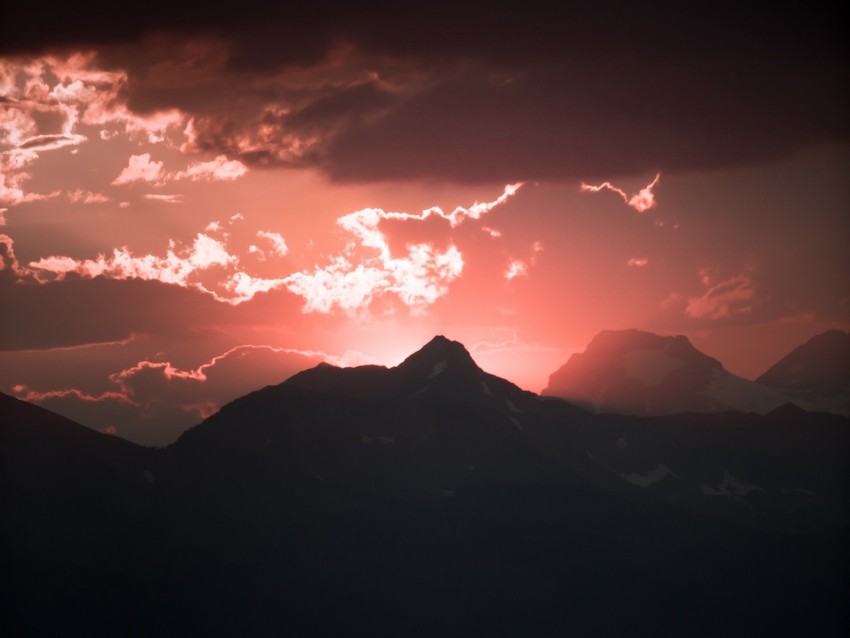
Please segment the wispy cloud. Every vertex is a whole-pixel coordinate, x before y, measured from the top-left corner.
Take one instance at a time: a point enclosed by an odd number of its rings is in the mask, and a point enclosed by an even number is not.
[[[508,184],[501,195],[491,202],[477,202],[468,208],[458,207],[447,213],[437,206],[427,209],[418,214],[385,211],[377,208],[367,208],[337,219],[337,224],[356,238],[356,244],[350,244],[345,254],[334,257],[330,264],[310,272],[295,273],[287,278],[287,288],[306,299],[305,311],[328,313],[336,309],[351,313],[365,310],[376,297],[389,293],[396,295],[404,304],[413,309],[420,309],[433,303],[448,291],[448,284],[459,277],[463,269],[462,253],[453,245],[442,251],[427,243],[408,244],[406,255],[398,257],[393,255],[387,238],[379,227],[384,220],[421,221],[434,217],[445,219],[453,229],[467,219],[476,220],[496,207],[506,202],[523,184]],[[355,248],[366,249],[377,254],[359,258],[355,256]]]
[[[716,284],[704,268],[701,274],[701,282],[708,288],[703,295],[690,297],[685,308],[685,315],[691,318],[715,320],[752,312],[756,299],[756,287],[750,276],[743,274],[732,276]]]
[[[92,259],[81,259],[60,255],[52,255],[31,261],[22,269],[15,260],[13,268],[20,277],[30,277],[42,283],[63,278],[70,273],[90,278],[102,276],[114,279],[142,279],[193,288],[212,295],[216,300],[236,305],[252,299],[256,294],[283,288],[305,299],[304,311],[327,313],[337,310],[354,314],[366,311],[373,300],[384,295],[393,295],[412,310],[420,311],[447,293],[449,284],[461,275],[464,263],[460,250],[454,244],[442,249],[430,243],[407,244],[405,254],[395,256],[380,225],[384,220],[421,221],[434,217],[445,220],[454,228],[467,219],[475,220],[503,203],[520,188],[521,184],[511,184],[495,200],[456,208],[448,213],[435,206],[417,214],[389,212],[374,208],[364,209],[339,218],[336,223],[354,237],[341,254],[331,257],[329,263],[310,271],[283,273],[276,277],[262,277],[247,271],[239,256],[230,252],[226,244],[228,236],[220,222],[212,222],[187,245],[171,240],[164,255],[136,255],[126,245]],[[269,242],[273,254],[284,257],[289,249],[281,233],[260,230],[256,236]],[[146,194],[147,199],[172,203],[180,201],[178,195]],[[537,241],[532,247],[531,263],[542,247]],[[237,213],[230,217],[229,224],[244,219]],[[250,246],[247,253],[260,254],[259,247]],[[8,238],[7,252],[11,254],[12,240]]]
[[[109,197],[101,193],[97,193],[81,189],[75,189],[77,190],[67,192],[67,197],[72,203],[91,204],[104,203],[109,201]]]
[[[183,202],[183,194],[149,194],[144,194],[144,198],[151,201],[156,201],[169,204],[178,204]]]
[[[167,179],[171,181],[187,180],[196,181],[234,181],[247,173],[248,169],[243,163],[237,160],[230,160],[224,155],[218,155],[213,161],[190,163],[186,169],[169,175]]]
[[[647,211],[655,206],[655,200],[653,189],[660,180],[660,173],[658,173],[652,182],[630,197],[629,197],[625,191],[607,181],[597,185],[590,185],[582,182],[580,186],[581,192],[597,192],[606,189],[616,193],[621,196],[625,203],[640,213]]]

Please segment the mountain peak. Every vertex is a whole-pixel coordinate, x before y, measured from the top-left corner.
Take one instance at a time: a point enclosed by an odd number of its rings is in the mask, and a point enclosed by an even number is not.
[[[565,365],[551,375],[549,385],[542,393],[561,397],[591,410],[650,415],[669,414],[680,412],[711,412],[731,409],[762,412],[774,408],[782,402],[773,391],[730,374],[722,367],[721,363],[696,349],[685,336],[663,336],[637,330],[607,330],[592,339],[584,352],[574,354]]]
[[[426,367],[433,369],[450,367],[453,369],[480,370],[462,343],[451,340],[442,335],[437,335],[420,349],[409,356],[398,366],[398,370]]]

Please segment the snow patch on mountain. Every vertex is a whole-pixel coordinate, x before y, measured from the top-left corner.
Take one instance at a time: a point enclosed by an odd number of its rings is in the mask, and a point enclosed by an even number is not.
[[[522,410],[514,403],[508,399],[505,399],[505,402],[510,411],[514,413],[523,413],[523,410]]]
[[[765,491],[762,487],[747,483],[740,480],[733,476],[728,470],[724,468],[724,476],[722,482],[715,488],[702,482],[699,487],[701,492],[708,496],[745,496],[754,491]]]
[[[632,484],[641,487],[648,487],[662,480],[668,476],[671,476],[679,480],[683,480],[665,464],[661,464],[647,474],[629,473],[631,474],[619,474],[623,479]]]
[[[429,378],[434,378],[445,371],[448,365],[448,360],[444,360],[437,363],[433,366],[432,371]]]

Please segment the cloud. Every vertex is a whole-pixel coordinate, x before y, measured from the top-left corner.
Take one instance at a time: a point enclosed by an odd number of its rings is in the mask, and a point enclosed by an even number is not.
[[[0,227],[4,226],[6,225],[6,221],[5,214],[8,210],[8,208],[0,208]]]
[[[186,132],[186,151],[201,150],[252,165],[278,164],[315,167],[340,180],[439,178],[457,181],[615,179],[661,169],[665,172],[724,167],[774,159],[823,142],[848,139],[841,33],[829,11],[770,16],[738,6],[713,10],[711,20],[687,7],[664,7],[664,18],[628,4],[532,3],[493,6],[432,4],[411,12],[384,2],[353,8],[342,2],[291,11],[264,3],[238,13],[210,8],[202,14],[164,5],[127,23],[110,6],[81,16],[67,7],[55,28],[30,22],[25,7],[14,7],[8,22],[17,26],[0,43],[7,50],[34,52],[0,77],[9,78],[24,109],[49,108],[64,119],[161,141],[178,130]],[[93,54],[56,58],[37,54],[62,42],[84,43]],[[49,133],[35,129],[20,139]]]
[[[510,281],[518,277],[528,277],[529,268],[537,264],[537,254],[543,251],[543,246],[541,242],[535,241],[531,246],[531,255],[527,260],[513,259],[509,262],[504,278]]]
[[[750,276],[746,275],[737,275],[715,284],[704,271],[701,277],[702,284],[709,287],[703,295],[689,298],[684,312],[686,316],[695,319],[706,319],[713,320],[730,318],[735,315],[751,313],[756,303],[756,288]]]
[[[228,160],[226,156],[220,155],[211,161],[190,163],[185,170],[173,172],[165,172],[163,161],[152,161],[149,152],[137,155],[131,155],[128,164],[112,183],[116,185],[124,185],[139,182],[144,182],[159,186],[166,183],[184,180],[197,181],[234,181],[248,172],[247,167],[238,160]]]
[[[33,151],[48,151],[81,144],[88,140],[84,135],[74,134],[65,134],[61,135],[40,135],[22,141],[17,148]]]
[[[182,124],[186,118],[176,109],[155,110],[144,114],[133,113],[127,103],[128,72],[121,70],[105,70],[97,68],[94,53],[74,53],[64,57],[53,55],[0,59],[0,70],[7,106],[0,117],[0,145],[35,154],[81,144],[89,138],[80,130],[82,126],[104,127],[98,133],[100,138],[109,139],[117,127],[130,136],[138,136],[150,143],[164,142],[166,133]]]
[[[190,246],[178,246],[172,241],[165,256],[161,257],[150,254],[135,257],[126,247],[114,249],[111,256],[101,255],[94,259],[80,260],[65,256],[50,256],[28,263],[28,270],[41,280],[48,274],[61,278],[71,273],[87,277],[105,276],[116,279],[126,279],[133,278],[158,281],[185,287],[194,287],[217,296],[203,285],[198,278],[199,273],[214,267],[224,267],[238,263],[238,258],[228,253],[223,243],[203,233],[198,233]]]
[[[632,257],[627,261],[627,265],[631,268],[642,268],[646,266],[649,262],[649,258],[636,258]]]
[[[257,237],[268,239],[272,246],[272,251],[279,256],[284,256],[288,253],[288,248],[284,238],[281,234],[269,231],[257,231]]]
[[[33,390],[24,385],[20,384],[14,386],[12,390],[18,398],[30,402],[40,403],[48,399],[67,398],[72,397],[85,402],[95,403],[103,401],[114,401],[133,405],[134,403],[124,394],[120,392],[104,392],[96,395],[90,394],[75,388],[41,391]]]
[[[148,182],[156,185],[165,183],[165,177],[163,169],[164,165],[162,161],[151,161],[151,156],[149,152],[137,155],[131,155],[128,164],[116,178],[111,182],[115,185],[123,185],[138,182]]]
[[[33,202],[54,199],[62,193],[58,190],[47,194],[26,192],[23,187],[26,181],[30,180],[33,175],[24,169],[37,158],[36,154],[30,151],[12,151],[0,154],[0,204],[16,205]]]
[[[110,201],[108,196],[101,193],[97,193],[81,189],[75,189],[77,190],[67,192],[66,194],[68,198],[72,203],[91,204],[104,203]]]
[[[259,387],[280,382],[295,373],[325,360],[340,364],[337,358],[316,351],[266,345],[243,344],[232,347],[192,368],[182,368],[167,360],[141,359],[108,375],[108,390],[93,391],[72,387],[37,390],[22,384],[14,384],[11,389],[16,396],[25,400],[42,404],[78,419],[85,424],[102,430],[112,426],[118,435],[145,444],[163,445],[172,442],[184,430],[217,411],[218,407]]]
[[[145,194],[144,198],[151,201],[156,201],[169,204],[179,204],[183,202],[183,194]]]
[[[233,181],[244,175],[248,170],[246,166],[241,162],[237,160],[228,160],[225,155],[218,155],[214,160],[205,162],[198,162],[192,163],[183,171],[179,171],[169,176],[167,179],[177,181],[181,180],[204,181]]]
[[[5,234],[0,234],[0,271],[9,271],[13,273],[17,273],[19,269],[19,264],[14,251],[14,242],[12,238]]]
[[[15,265],[16,276],[44,283],[63,280],[71,275],[87,278],[104,277],[121,280],[139,279],[197,289],[222,302],[237,305],[252,299],[256,294],[284,288],[305,299],[304,312],[329,313],[336,309],[349,313],[364,312],[376,298],[391,294],[413,310],[421,310],[447,293],[449,284],[460,276],[463,269],[463,257],[454,244],[440,250],[430,243],[408,244],[406,255],[392,255],[389,242],[380,226],[383,221],[423,221],[433,218],[445,220],[453,229],[467,220],[477,220],[497,206],[504,204],[522,185],[518,183],[506,185],[500,196],[489,202],[476,202],[467,208],[459,206],[448,212],[436,206],[416,214],[384,211],[376,208],[363,209],[340,217],[336,223],[354,237],[342,254],[334,256],[326,266],[274,277],[261,277],[246,271],[238,256],[229,252],[224,239],[217,239],[208,233],[221,232],[221,223],[207,224],[205,232],[197,233],[190,246],[171,241],[164,256],[151,254],[137,255],[125,246],[113,249],[111,255],[102,254],[93,259],[79,259],[64,255],[53,255],[30,261],[25,268]],[[258,231],[256,236],[270,242],[273,252],[279,256],[287,255],[288,247],[282,235],[269,231]],[[179,201],[177,196],[147,194],[145,198],[171,202]],[[149,157],[143,157],[137,164],[143,173],[150,164]],[[236,213],[230,217],[230,223],[243,219],[242,214]],[[258,247],[250,246],[247,253],[261,254]],[[539,243],[534,243],[533,252],[541,250]]]
[[[507,280],[511,280],[517,277],[523,277],[527,276],[528,266],[523,260],[511,260],[504,275]]]
[[[337,309],[350,313],[366,310],[377,297],[392,293],[411,309],[420,310],[447,293],[449,284],[460,276],[463,269],[463,257],[453,244],[443,251],[427,243],[407,244],[407,255],[399,257],[393,255],[387,238],[379,227],[384,220],[411,221],[423,221],[433,217],[445,219],[453,229],[467,219],[476,220],[496,207],[506,202],[523,184],[518,183],[505,186],[503,193],[494,201],[474,204],[468,208],[458,207],[448,213],[436,206],[416,214],[397,212],[387,212],[377,208],[362,209],[339,218],[337,224],[356,238],[357,243],[350,245],[346,254],[334,257],[330,264],[310,272],[294,273],[287,278],[286,287],[306,299],[305,311],[327,313]],[[374,254],[358,258],[355,254],[355,248],[362,248]]]
[[[69,347],[88,344],[120,342],[135,334],[186,335],[190,328],[217,323],[244,324],[249,318],[233,315],[234,306],[217,302],[212,296],[197,289],[138,279],[83,278],[74,274],[67,274],[63,279],[41,284],[28,279],[0,276],[0,298],[10,311],[0,313],[0,351]],[[285,304],[271,305],[270,310],[298,318],[298,298],[292,295]],[[8,266],[9,258],[4,252],[7,246],[0,236],[0,260]],[[61,330],[57,330],[57,317],[61,317]],[[11,261],[18,266],[13,254]],[[7,271],[0,270],[0,275],[5,275]]]
[[[645,212],[655,206],[655,201],[652,189],[656,186],[660,178],[660,173],[658,173],[652,182],[630,197],[621,189],[606,181],[598,185],[589,185],[583,182],[580,184],[580,192],[598,192],[601,190],[606,189],[614,192],[621,196],[626,204],[640,213]]]

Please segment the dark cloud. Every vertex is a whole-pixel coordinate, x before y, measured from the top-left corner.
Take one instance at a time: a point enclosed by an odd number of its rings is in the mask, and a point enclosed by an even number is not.
[[[229,154],[256,165],[314,166],[341,180],[435,178],[468,181],[589,178],[745,164],[778,157],[819,142],[848,140],[845,49],[837,17],[826,11],[773,12],[720,3],[696,7],[673,3],[608,2],[585,5],[528,1],[522,3],[436,2],[414,7],[398,2],[240,3],[238,10],[210,6],[197,13],[155,1],[129,21],[111,4],[86,12],[85,21],[74,8],[61,9],[61,31],[20,19],[4,50],[38,50],[54,44],[87,43],[100,46],[100,63],[129,70],[129,105],[140,112],[177,106],[195,117],[198,149]]]
[[[515,78],[499,82],[485,73],[470,74],[422,92],[380,118],[355,124],[330,140],[321,159],[324,169],[338,179],[369,179],[433,177],[462,180],[575,179],[723,166],[775,158],[809,144],[847,138],[845,119],[839,109],[843,103],[833,85],[808,78],[766,74],[758,64],[741,63],[735,71],[748,78],[744,82],[730,73],[667,64],[650,67],[639,61],[622,61],[614,65],[587,69],[544,68],[515,74]]]
[[[124,340],[134,333],[144,333],[176,336],[207,327],[256,324],[258,316],[270,317],[277,321],[284,321],[296,331],[308,320],[301,312],[302,301],[293,294],[283,290],[257,294],[252,300],[235,307],[216,301],[213,297],[198,290],[157,282],[135,279],[117,280],[100,277],[90,279],[68,276],[65,280],[42,284],[15,282],[9,271],[1,271],[0,292],[5,308],[14,310],[0,313],[0,350],[44,349]]]

